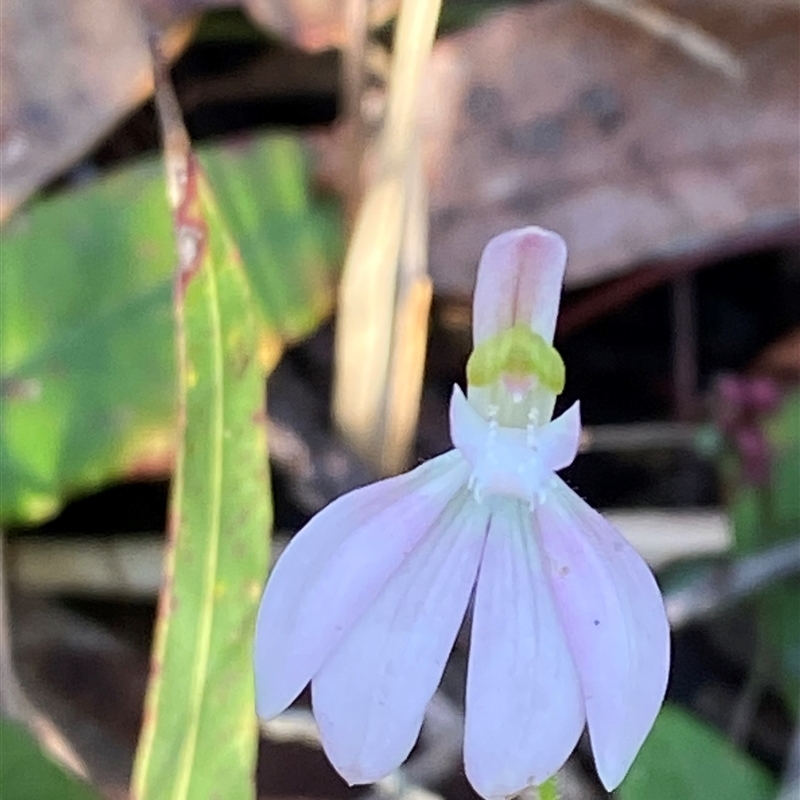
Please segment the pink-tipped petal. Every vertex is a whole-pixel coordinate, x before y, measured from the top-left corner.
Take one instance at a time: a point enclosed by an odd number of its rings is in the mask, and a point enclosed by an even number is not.
[[[350,784],[375,782],[390,773],[406,759],[418,736],[427,705],[440,680],[469,601],[488,528],[488,510],[478,505],[465,490],[461,499],[457,497],[370,607],[312,680],[312,701],[324,748],[333,765]]]
[[[539,429],[536,435],[536,449],[546,467],[553,472],[571,465],[577,454],[580,443],[581,431],[580,408],[579,402],[575,402],[568,410]]]
[[[473,337],[475,345],[522,321],[552,344],[567,256],[566,244],[559,234],[534,226],[505,232],[491,239],[483,251],[479,266],[474,296]]]
[[[648,566],[619,532],[558,478],[545,504],[535,509],[550,564],[550,578],[571,650],[580,673],[592,746],[600,779],[609,791],[622,781],[653,723],[664,698],[669,670],[669,629],[661,594]]]
[[[286,708],[299,694],[344,635],[365,612],[392,575],[410,555],[465,482],[469,469],[457,453],[451,451],[423,464],[411,472],[364,487],[341,497],[322,510],[292,539],[273,570],[262,599],[257,620],[255,642],[255,667],[257,710],[261,718],[271,718]]]
[[[578,676],[561,626],[525,504],[496,501],[478,580],[467,679],[464,758],[467,777],[477,792],[487,799],[513,795],[530,785],[541,784],[564,764],[577,742],[584,724],[584,711]]]

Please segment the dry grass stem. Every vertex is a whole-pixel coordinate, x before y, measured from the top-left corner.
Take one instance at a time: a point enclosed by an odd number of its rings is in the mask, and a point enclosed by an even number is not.
[[[672,44],[695,61],[722,74],[733,81],[740,82],[746,78],[746,68],[744,62],[725,44],[688,20],[676,16],[652,4],[638,0],[586,0],[592,5],[634,23],[647,32],[656,37]]]
[[[419,343],[421,296],[420,260],[412,256],[414,277],[404,280],[400,265],[405,253],[410,253],[407,236],[417,241],[418,234],[406,234],[407,226],[416,219],[413,197],[419,158],[416,145],[419,92],[432,46],[440,9],[440,0],[404,0],[399,11],[389,83],[389,96],[384,124],[377,146],[377,163],[355,221],[340,288],[336,335],[335,376],[333,406],[336,425],[356,451],[375,468],[385,472],[400,469],[407,443],[391,444],[395,450],[389,453],[387,431],[399,429],[389,415],[405,420],[416,418],[419,387],[394,384],[399,391],[405,388],[403,400],[390,400],[394,372],[410,375],[422,369],[409,370],[404,366],[409,354],[394,357],[394,349],[409,336],[413,341],[408,351],[421,362]],[[410,321],[404,325],[397,321],[403,316]],[[407,326],[412,321],[417,326],[412,332]],[[408,429],[406,421],[400,427]]]

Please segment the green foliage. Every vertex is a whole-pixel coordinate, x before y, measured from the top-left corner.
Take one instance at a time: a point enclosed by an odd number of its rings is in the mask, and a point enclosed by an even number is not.
[[[23,726],[0,718],[0,800],[97,800],[97,795],[82,781],[68,774],[41,751],[36,741]]]
[[[133,781],[134,800],[248,800],[253,798],[257,734],[252,667],[252,640],[257,605],[266,575],[271,518],[266,441],[264,372],[258,360],[258,321],[246,273],[202,174],[190,160],[185,197],[177,213],[178,229],[194,231],[194,254],[181,268],[182,289],[176,295],[178,326],[179,417],[183,421],[171,496],[170,535],[165,585],[161,593],[151,675]]]
[[[34,204],[8,227],[0,244],[0,459],[0,521],[34,522],[56,513],[66,497],[114,479],[167,473],[174,447],[174,349],[171,304],[175,251],[160,159],[154,158],[94,183]],[[275,364],[283,343],[309,334],[328,313],[332,302],[332,279],[340,245],[336,216],[329,207],[309,201],[303,151],[294,139],[274,136],[210,148],[201,153],[241,253],[258,303],[260,360],[268,368]]]
[[[554,776],[542,784],[537,787],[538,796],[538,800],[559,800],[559,795],[557,781],[557,777]]]
[[[619,800],[743,800],[773,800],[775,791],[774,781],[764,769],[749,757],[738,750],[717,732],[687,712],[673,705],[665,704],[651,732],[618,792]]]
[[[223,210],[232,238],[238,247],[256,298],[265,329],[286,340],[296,340],[311,333],[331,311],[334,268],[338,264],[341,249],[339,220],[331,206],[312,202],[308,195],[305,154],[294,138],[273,136],[267,139],[252,139],[199,153],[200,160],[207,174],[219,206]]]
[[[744,484],[739,479],[738,465],[729,462],[726,467],[730,500],[730,511],[734,524],[737,552],[743,555],[786,539],[797,539],[800,529],[800,394],[794,393],[786,398],[779,412],[766,423],[765,432],[773,455],[770,485],[762,488]],[[762,645],[768,648],[772,670],[776,682],[782,690],[785,699],[797,713],[800,694],[800,578],[785,580],[765,592],[756,602]]]

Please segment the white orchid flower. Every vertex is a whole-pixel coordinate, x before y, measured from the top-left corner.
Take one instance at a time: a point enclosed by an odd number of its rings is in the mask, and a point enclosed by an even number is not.
[[[353,491],[325,507],[291,541],[275,567],[264,594],[257,622],[255,664],[258,714],[268,719],[284,711],[311,681],[313,710],[326,754],[340,774],[352,785],[380,780],[406,760],[418,737],[427,705],[437,687],[474,590],[475,597],[466,687],[464,760],[466,776],[483,798],[502,798],[543,783],[565,763],[587,724],[599,777],[609,791],[622,781],[653,723],[664,698],[669,664],[669,629],[660,592],[649,568],[619,532],[555,474],[575,459],[581,434],[578,403],[551,421],[555,400],[564,385],[564,364],[552,344],[566,260],[566,246],[558,234],[532,227],[504,233],[490,241],[481,258],[474,300],[474,349],[467,366],[468,393],[455,386],[449,411],[453,449],[408,472]]]

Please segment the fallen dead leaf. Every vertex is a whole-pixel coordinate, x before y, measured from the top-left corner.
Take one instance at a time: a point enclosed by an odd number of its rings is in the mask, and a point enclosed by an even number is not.
[[[794,231],[800,218],[797,162],[800,155],[800,49],[798,8],[784,4],[698,3],[680,0],[659,3],[662,8],[697,24],[743,59],[746,78],[737,84],[631,23],[577,1],[566,1],[504,10],[473,29],[442,40],[435,49],[425,104],[425,129],[431,177],[431,272],[439,292],[459,296],[471,294],[479,252],[489,237],[504,229],[534,223],[560,230],[571,246],[567,285],[578,286],[596,282],[645,262],[666,262],[720,249],[732,238],[763,243]]]
[[[152,93],[152,71],[146,43],[146,30],[139,8],[126,0],[4,0],[0,5],[0,159],[3,180],[0,189],[0,222],[32,193],[77,160],[110,131],[122,116]],[[173,56],[185,46],[192,28],[191,22],[171,26],[164,35],[164,48]]]

